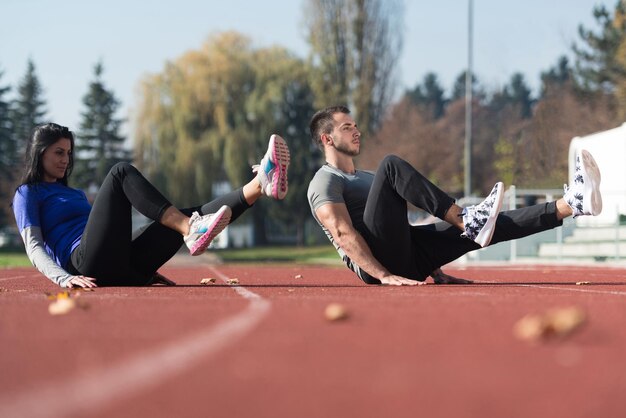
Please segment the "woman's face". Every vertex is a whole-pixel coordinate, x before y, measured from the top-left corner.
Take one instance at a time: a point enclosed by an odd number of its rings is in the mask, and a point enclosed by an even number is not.
[[[43,182],[55,182],[59,179],[63,178],[70,162],[71,148],[71,140],[66,138],[61,138],[55,143],[47,147],[42,156],[43,176]]]

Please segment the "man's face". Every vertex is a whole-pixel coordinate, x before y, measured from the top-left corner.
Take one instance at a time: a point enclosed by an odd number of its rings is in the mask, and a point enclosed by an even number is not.
[[[339,112],[333,115],[334,125],[331,135],[333,146],[339,152],[351,156],[357,156],[360,151],[360,138],[361,134],[357,127],[356,123],[352,117],[348,114]]]

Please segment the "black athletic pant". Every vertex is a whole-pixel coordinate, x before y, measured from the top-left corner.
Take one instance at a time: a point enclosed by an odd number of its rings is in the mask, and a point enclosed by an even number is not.
[[[436,269],[469,252],[481,248],[478,244],[467,238],[461,236],[462,231],[446,222],[442,222],[420,226],[411,226],[407,219],[407,201],[442,220],[455,199],[453,199],[424,177],[407,162],[396,156],[387,156],[379,166],[369,193],[364,213],[364,230],[359,231],[364,237],[376,259],[392,273],[416,280],[423,281]],[[491,244],[520,238],[562,225],[556,216],[556,201],[519,209],[501,212],[498,216]],[[363,281],[374,284],[381,282],[362,271]]]
[[[96,278],[98,286],[134,286],[147,284],[158,269],[177,253],[183,243],[183,238],[181,234],[162,225],[158,222],[167,208],[173,205],[135,168],[127,163],[119,163],[112,168],[105,179],[97,195],[79,246],[73,251],[67,270],[71,273]],[[229,206],[232,211],[231,223],[250,207],[244,198],[241,188],[199,207],[180,209],[183,213],[189,216],[196,210],[201,214],[214,213],[223,205]],[[132,207],[145,216],[155,221],[133,241],[132,239]]]

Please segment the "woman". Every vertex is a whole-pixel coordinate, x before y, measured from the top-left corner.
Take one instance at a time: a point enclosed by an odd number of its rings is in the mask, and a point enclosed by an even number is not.
[[[158,269],[176,253],[184,241],[192,255],[199,255],[206,249],[214,237],[252,205],[262,194],[282,200],[287,192],[287,169],[290,158],[286,142],[277,135],[272,135],[265,155],[258,166],[253,168],[258,175],[243,187],[201,206],[178,210],[129,163],[118,163],[111,169],[100,188],[92,207],[82,191],[68,187],[68,181],[73,165],[74,134],[66,127],[51,123],[36,128],[32,136],[27,158],[26,168],[21,184],[17,189],[12,204],[18,228],[23,239],[28,257],[36,268],[53,282],[63,287],[130,286],[145,285],[154,283],[175,284],[157,273]],[[131,207],[154,221],[137,238],[132,239]]]

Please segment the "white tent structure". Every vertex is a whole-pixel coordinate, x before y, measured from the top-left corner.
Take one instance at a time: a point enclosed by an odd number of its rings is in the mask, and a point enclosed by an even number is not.
[[[611,224],[615,225],[620,214],[626,215],[626,123],[616,128],[582,137],[576,137],[571,140],[569,151],[569,178],[573,177],[576,149],[586,149],[594,156],[601,172],[601,184],[600,188],[603,199],[603,211],[599,216],[595,217],[586,216],[577,218],[576,222],[580,226],[595,226]]]

